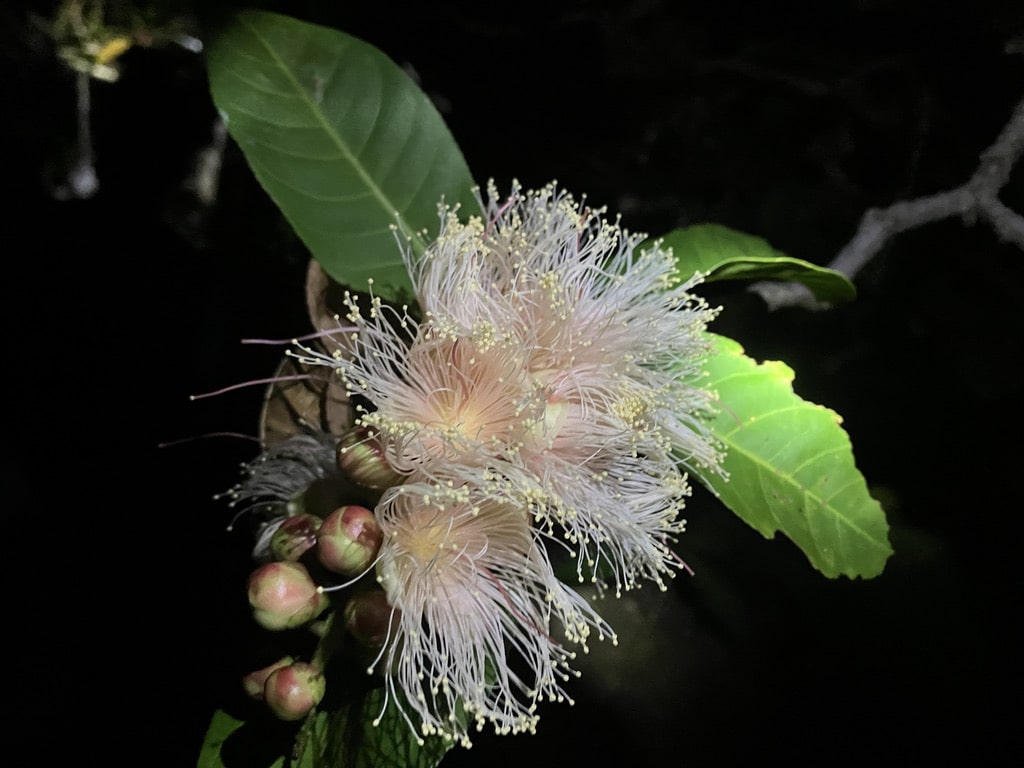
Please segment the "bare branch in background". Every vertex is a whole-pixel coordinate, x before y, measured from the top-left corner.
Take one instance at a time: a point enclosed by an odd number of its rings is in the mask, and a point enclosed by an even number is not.
[[[191,176],[185,182],[185,187],[193,191],[198,201],[204,206],[209,207],[216,201],[219,187],[221,169],[228,136],[226,125],[219,116],[214,119],[212,130],[212,142],[207,146],[202,148],[197,154]]]
[[[99,181],[95,167],[90,122],[91,118],[90,75],[81,71],[76,77],[77,105],[77,133],[76,156],[74,164],[67,173],[66,183],[56,188],[53,193],[57,200],[90,198],[99,190]]]
[[[150,48],[161,44],[174,43],[198,55],[203,49],[202,41],[187,32],[188,20],[182,16],[154,21],[150,13],[138,10],[130,3],[112,3],[113,8],[108,8],[104,0],[63,0],[54,12],[52,20],[32,17],[33,24],[52,38],[57,58],[76,74],[77,117],[76,157],[63,182],[51,192],[57,200],[89,199],[98,192],[100,184],[96,169],[91,131],[91,79],[112,83],[117,82],[120,76],[120,57],[134,47]]]
[[[900,201],[882,209],[870,209],[864,214],[854,237],[827,266],[853,279],[867,263],[881,251],[891,238],[903,232],[958,215],[969,225],[980,219],[986,222],[1001,240],[1012,243],[1024,251],[1024,216],[1007,207],[997,197],[1008,181],[1014,166],[1024,151],[1024,98],[1016,106],[1010,119],[994,143],[980,155],[980,164],[973,175],[965,184],[944,192],[907,201]],[[761,296],[771,310],[793,306],[809,309],[824,309],[830,305],[817,301],[808,289],[797,283],[759,282],[750,286],[749,290]]]

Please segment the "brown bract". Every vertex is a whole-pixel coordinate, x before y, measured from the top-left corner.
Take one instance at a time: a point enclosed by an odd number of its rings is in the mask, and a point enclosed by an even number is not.
[[[309,427],[335,435],[341,435],[353,425],[353,411],[343,384],[333,368],[305,365],[286,355],[275,372],[275,377],[284,378],[306,375],[307,379],[282,381],[268,387],[259,420],[259,435],[264,448],[294,435],[303,433]],[[333,330],[338,327],[338,315],[343,316],[344,308],[340,300],[344,290],[342,286],[327,275],[315,260],[311,260],[307,273],[306,290],[307,307],[313,328],[317,331]],[[304,343],[311,348],[329,354],[336,349],[336,345],[316,339]]]

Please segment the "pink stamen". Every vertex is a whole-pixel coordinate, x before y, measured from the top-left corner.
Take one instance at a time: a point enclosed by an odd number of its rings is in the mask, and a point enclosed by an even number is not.
[[[454,341],[449,354],[449,364],[452,370],[458,378],[460,392],[459,393],[463,401],[468,397],[472,388],[472,384],[468,377],[464,374],[459,366],[456,356],[460,343],[463,339],[459,338]]]
[[[192,395],[188,398],[193,401],[218,395],[251,386],[270,384],[292,381],[297,381],[313,379],[314,377],[308,374],[277,377],[273,377],[249,381],[236,384],[217,390],[197,395]]]
[[[742,420],[735,411],[716,397],[711,397],[708,393],[701,391],[698,393],[702,395],[708,400],[726,412],[731,417],[738,427],[743,428],[744,424]]]
[[[691,576],[695,576],[695,571],[672,550],[668,548],[669,553],[671,556],[680,567]]]
[[[511,598],[503,586],[497,579],[484,565],[476,564],[477,570],[485,575],[495,586],[504,599],[509,610],[520,622],[529,627],[549,641],[553,645],[561,647],[561,644],[550,636],[544,629],[539,626],[531,619],[525,615],[513,605]]]
[[[488,237],[493,227],[505,212],[520,199],[516,196],[511,196],[501,207],[494,216],[488,223],[483,236],[484,240]]]
[[[226,431],[212,432],[202,434],[159,443],[157,447],[162,448],[170,447],[187,443],[197,440],[213,437],[227,437],[238,438],[257,443],[260,443],[259,438],[248,434]]]

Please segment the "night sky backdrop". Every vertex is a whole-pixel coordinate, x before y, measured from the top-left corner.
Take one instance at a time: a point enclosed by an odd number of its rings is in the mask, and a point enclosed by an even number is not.
[[[201,57],[176,48],[129,51],[117,84],[94,83],[92,125],[101,191],[89,201],[53,198],[74,155],[75,84],[27,13],[50,14],[55,3],[14,3],[0,10],[5,325],[9,436],[2,463],[5,593],[12,602],[9,700],[22,717],[4,728],[5,752],[42,765],[69,739],[83,764],[193,766],[210,713],[229,699],[260,649],[245,601],[246,542],[224,532],[231,513],[211,496],[233,484],[255,448],[244,440],[214,437],[159,449],[160,443],[222,430],[254,434],[262,395],[258,388],[192,403],[187,396],[272,373],[279,351],[238,344],[243,337],[290,337],[307,331],[302,285],[308,256],[229,142],[217,204],[205,211],[182,186],[214,120]],[[764,541],[701,490],[694,496],[678,551],[697,570],[665,595],[646,589],[611,615],[622,643],[574,687],[578,706],[548,708],[535,737],[482,738],[472,751],[451,754],[442,765],[645,765],[667,756],[673,765],[910,763],[959,755],[980,766],[1019,759],[1020,494],[1024,331],[1024,252],[998,241],[987,227],[950,220],[901,236],[858,278],[858,301],[827,313],[773,312],[741,285],[715,284],[703,293],[725,307],[713,330],[737,338],[754,358],[782,359],[797,370],[796,392],[842,413],[862,472],[889,512],[895,554],[883,575],[869,583],[825,580],[787,540]],[[650,234],[709,220],[763,237],[787,254],[824,265],[849,241],[865,209],[954,187],[968,178],[1024,93],[1024,15],[1018,2],[938,3],[874,0],[765,4],[730,2],[430,3],[409,12],[398,2],[300,2],[259,4],[363,37],[414,73],[444,115],[477,179],[537,186],[553,179]],[[218,6],[182,3],[199,37],[216,22]],[[1024,213],[1024,169],[1018,168],[1001,200]]]

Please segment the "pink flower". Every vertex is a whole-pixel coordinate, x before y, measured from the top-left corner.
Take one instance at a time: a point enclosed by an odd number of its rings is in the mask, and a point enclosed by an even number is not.
[[[535,730],[537,704],[541,699],[566,700],[562,685],[570,676],[569,663],[575,654],[563,647],[560,638],[584,645],[593,628],[601,638],[613,633],[583,598],[557,580],[538,537],[521,507],[463,491],[437,489],[431,485],[411,484],[395,487],[378,509],[384,537],[377,577],[394,609],[393,636],[380,657],[390,693],[400,688],[410,707],[421,717],[423,735],[440,734],[469,745],[468,730],[474,722],[479,729],[490,722],[500,734]]]
[[[700,276],[678,276],[672,254],[655,244],[640,251],[641,240],[551,185],[532,193],[515,186],[506,202],[490,187],[487,218],[460,222],[454,211],[443,211],[440,235],[421,257],[405,252],[422,314],[347,294],[348,327],[333,357],[307,351],[302,361],[336,367],[357,407],[356,426],[373,435],[382,457],[403,483],[386,491],[375,513],[384,534],[376,571],[394,611],[394,635],[380,658],[390,692],[400,691],[422,721],[423,734],[440,733],[468,744],[467,726],[457,717],[460,705],[479,726],[490,721],[500,733],[533,730],[539,699],[562,699],[572,653],[563,644],[584,643],[592,629],[605,636],[610,630],[587,603],[555,577],[545,547],[554,543],[572,553],[580,581],[612,581],[616,594],[649,579],[661,586],[684,565],[669,547],[686,523],[680,516],[690,489],[686,471],[719,472],[720,451],[703,426],[715,399],[700,386],[702,361],[710,350],[704,329],[717,312],[689,292]]]

